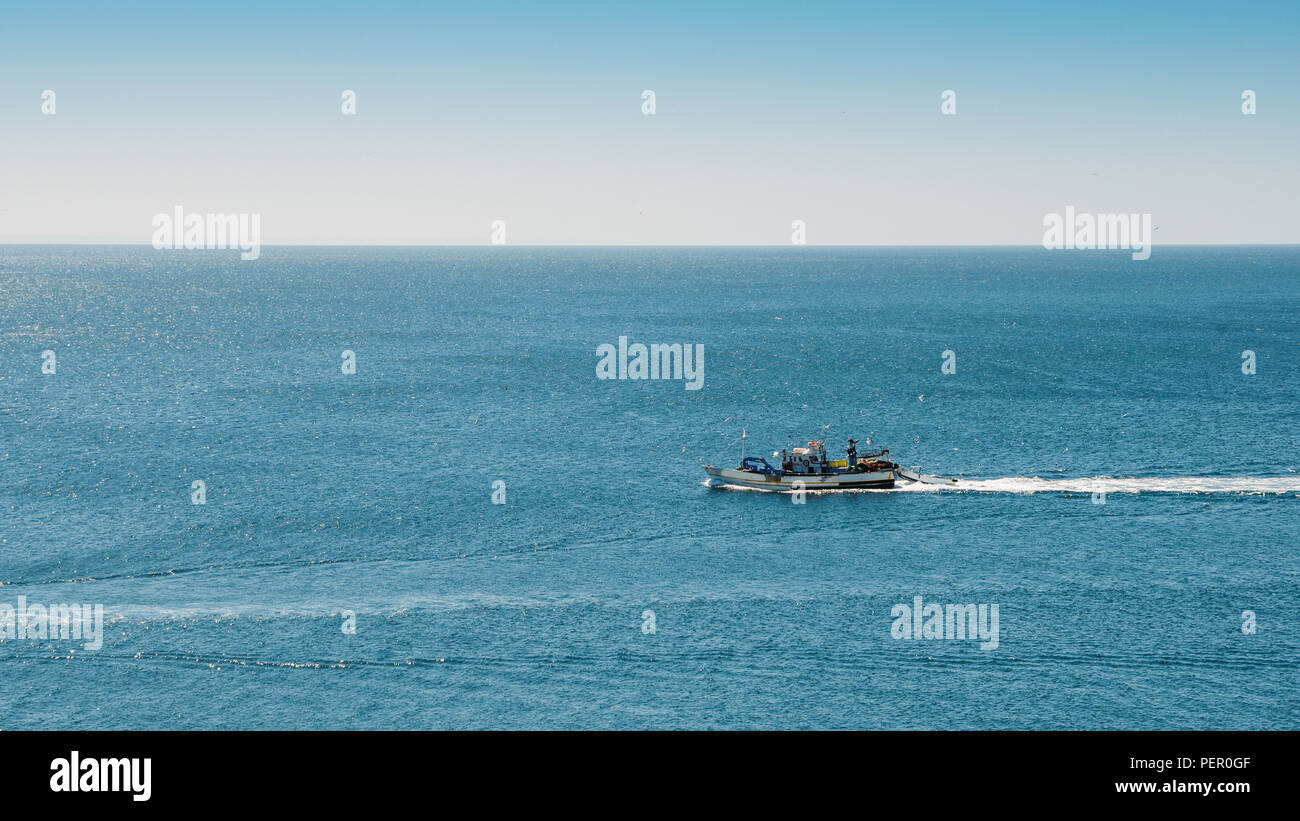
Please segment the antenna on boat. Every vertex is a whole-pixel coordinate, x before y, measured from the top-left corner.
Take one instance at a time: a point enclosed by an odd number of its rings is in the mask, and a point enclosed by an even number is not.
[[[745,441],[747,437],[746,429],[742,426],[742,435],[741,439],[742,447],[742,465],[744,464],[745,452]]]

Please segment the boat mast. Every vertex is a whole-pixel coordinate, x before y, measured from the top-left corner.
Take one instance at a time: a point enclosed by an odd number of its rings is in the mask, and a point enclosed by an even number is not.
[[[746,429],[742,426],[742,435],[741,439],[742,445],[742,460],[741,464],[744,465],[745,451]]]

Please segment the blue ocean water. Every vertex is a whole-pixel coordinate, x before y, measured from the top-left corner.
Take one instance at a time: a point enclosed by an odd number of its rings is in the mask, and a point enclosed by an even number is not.
[[[1297,456],[1300,247],[1158,247],[1146,263],[1121,252],[1051,252],[1036,248],[459,248],[268,248],[252,263],[231,252],[157,252],[150,248],[5,246],[0,260],[0,603],[102,603],[104,643],[10,638],[0,642],[0,728],[653,728],[1300,729],[1300,477]],[[965,489],[787,495],[704,487],[703,461],[732,465],[742,427],[752,454],[808,441],[825,427],[834,454],[850,436],[891,448],[894,460],[962,480]],[[597,346],[629,342],[703,344],[705,382],[597,380]],[[1000,643],[893,638],[891,607],[929,602],[998,604]],[[206,483],[206,504],[192,504],[193,481]],[[55,351],[56,373],[42,373],[42,351]],[[342,351],[355,352],[356,374],[342,372]],[[955,356],[956,374],[941,373],[945,349]],[[491,502],[495,481],[505,482],[505,505]]]

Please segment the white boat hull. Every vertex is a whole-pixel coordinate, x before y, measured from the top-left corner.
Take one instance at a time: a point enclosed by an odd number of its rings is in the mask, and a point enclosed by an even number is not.
[[[795,491],[860,489],[875,488],[885,489],[894,487],[896,475],[894,470],[857,473],[813,474],[787,474],[780,476],[770,475],[734,469],[723,469],[705,466],[711,484],[722,485],[732,485],[765,490],[791,492]]]

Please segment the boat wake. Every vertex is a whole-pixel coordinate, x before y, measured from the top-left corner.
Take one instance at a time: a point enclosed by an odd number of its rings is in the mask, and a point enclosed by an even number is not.
[[[1280,477],[1084,477],[1064,479],[1045,479],[1037,477],[1013,477],[978,479],[960,479],[955,485],[943,485],[901,482],[892,489],[869,489],[806,491],[817,496],[824,493],[969,492],[1026,494],[1043,493],[1105,493],[1110,494],[1135,493],[1271,495],[1300,494],[1300,475]],[[724,490],[750,490],[761,493],[769,491],[722,484]]]
[[[983,492],[1015,493],[1063,492],[1086,493],[1169,493],[1202,494],[1207,493],[1274,494],[1300,493],[1300,476],[1259,478],[1255,477],[1114,477],[1103,476],[1066,479],[1045,479],[1037,477],[1014,477],[991,479],[960,480],[958,484],[950,488],[932,485],[912,484],[899,489],[926,491],[950,489]]]

